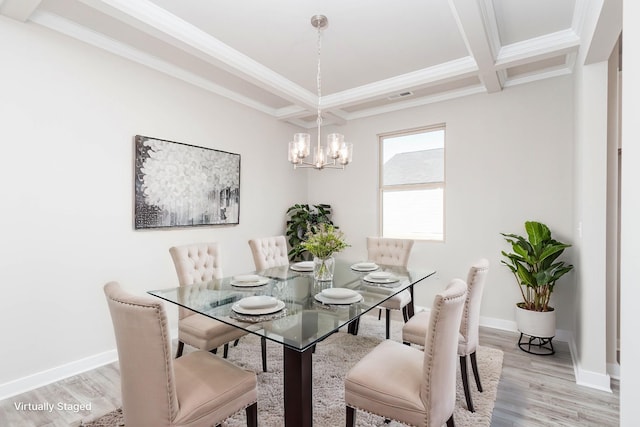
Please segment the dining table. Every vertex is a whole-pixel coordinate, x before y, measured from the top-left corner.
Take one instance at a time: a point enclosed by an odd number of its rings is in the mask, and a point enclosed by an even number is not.
[[[290,427],[311,427],[313,423],[313,398],[312,359],[315,348],[321,341],[342,328],[352,334],[357,334],[360,316],[377,307],[383,302],[406,289],[413,293],[413,287],[435,273],[433,269],[415,269],[377,264],[366,261],[357,262],[336,258],[332,280],[322,281],[314,279],[313,261],[306,261],[184,286],[147,291],[152,295],[200,314],[244,330],[281,345],[283,354],[284,425]],[[409,316],[413,314],[413,294],[409,310]]]

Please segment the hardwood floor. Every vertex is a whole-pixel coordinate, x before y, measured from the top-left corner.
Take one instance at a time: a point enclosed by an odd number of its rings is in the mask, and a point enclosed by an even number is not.
[[[519,350],[516,344],[518,335],[514,333],[485,328],[481,328],[481,345],[497,348],[504,351],[504,363],[491,425],[496,427],[509,426],[619,426],[619,381],[612,381],[613,394],[576,385],[568,346],[562,342],[555,343],[556,351],[555,356],[533,356]],[[82,420],[92,419],[120,407],[119,375],[117,365],[114,363],[8,399],[0,402],[0,426],[17,427],[56,427],[79,426]],[[54,405],[52,412],[23,410],[15,408],[22,402],[34,404],[46,402]],[[91,410],[77,410],[81,408],[58,408],[58,403],[79,404],[91,402]]]

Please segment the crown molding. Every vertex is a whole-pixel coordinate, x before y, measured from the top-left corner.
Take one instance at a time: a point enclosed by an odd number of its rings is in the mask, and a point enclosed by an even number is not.
[[[21,22],[26,22],[39,6],[42,0],[0,0],[0,14]]]
[[[37,11],[31,16],[30,21],[37,24],[99,48],[114,54],[201,88],[272,116],[276,116],[276,109],[272,108],[203,78],[139,50],[79,25],[57,15],[41,11]]]

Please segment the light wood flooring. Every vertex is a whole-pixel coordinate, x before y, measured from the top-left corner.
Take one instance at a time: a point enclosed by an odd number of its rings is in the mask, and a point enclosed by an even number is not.
[[[496,427],[509,426],[619,426],[619,381],[612,381],[613,394],[576,385],[568,345],[560,342],[555,344],[556,354],[552,356],[533,356],[522,351],[516,346],[518,334],[486,328],[481,328],[481,345],[497,348],[504,351],[503,369],[491,425]],[[92,419],[120,407],[119,374],[117,364],[114,363],[5,400],[0,402],[0,427],[56,427],[79,426],[82,420]],[[91,402],[91,411],[60,410],[56,407],[52,412],[40,411],[17,410],[15,405],[21,402],[28,403],[80,403]]]

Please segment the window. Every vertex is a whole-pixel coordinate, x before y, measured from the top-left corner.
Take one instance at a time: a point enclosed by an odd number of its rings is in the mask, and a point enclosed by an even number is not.
[[[380,202],[381,210],[380,219],[381,235],[384,237],[444,241],[444,191],[445,187],[444,160],[444,151],[445,129],[444,125],[432,127],[383,135],[379,135],[380,147]]]

